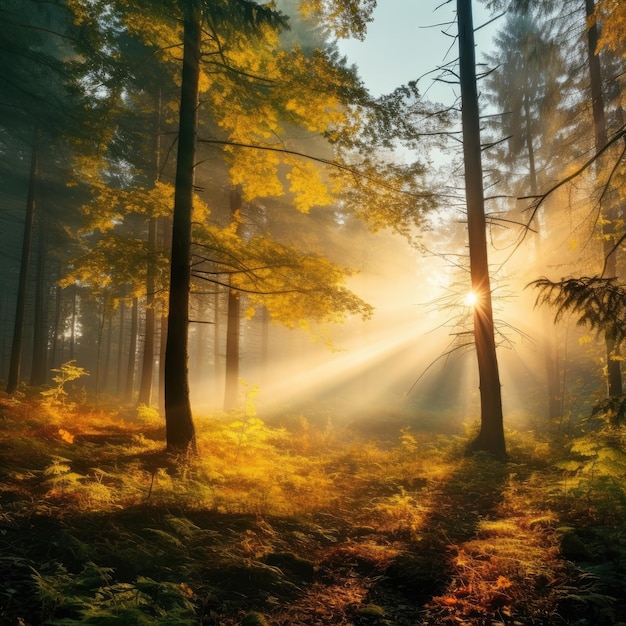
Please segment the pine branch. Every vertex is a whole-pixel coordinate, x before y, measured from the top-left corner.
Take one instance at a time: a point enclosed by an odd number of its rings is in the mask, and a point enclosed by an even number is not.
[[[619,343],[626,338],[626,287],[617,283],[617,278],[587,277],[565,279],[555,282],[542,278],[528,284],[539,291],[536,301],[536,307],[545,304],[555,309],[555,322],[559,321],[567,312],[578,316],[577,325],[586,326],[599,333],[604,333],[606,337]]]

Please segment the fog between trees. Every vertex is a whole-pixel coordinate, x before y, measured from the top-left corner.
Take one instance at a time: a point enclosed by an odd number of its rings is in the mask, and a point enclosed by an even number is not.
[[[500,16],[493,50],[476,50],[480,145],[472,158],[462,154],[459,73],[456,59],[440,68],[439,79],[451,83],[451,101],[433,104],[422,97],[424,81],[400,86],[391,94],[373,99],[334,42],[336,36],[364,32],[371,3],[363,2],[358,16],[344,11],[343,3],[306,2],[304,16],[295,1],[278,3],[278,12],[252,2],[76,2],[7,2],[0,10],[2,96],[0,102],[2,202],[2,376],[9,390],[52,386],[51,372],[71,360],[90,373],[79,382],[93,401],[155,405],[165,411],[167,323],[186,296],[170,297],[172,283],[191,298],[174,323],[169,356],[175,411],[168,424],[180,424],[180,405],[189,396],[194,413],[235,409],[256,386],[255,406],[273,416],[297,410],[339,421],[416,416],[426,425],[456,432],[484,417],[485,397],[479,400],[474,336],[484,298],[471,307],[465,183],[472,178],[484,195],[486,248],[497,352],[505,424],[537,427],[549,419],[563,423],[586,413],[598,398],[621,395],[620,340],[604,327],[578,326],[576,316],[563,315],[556,325],[547,306],[536,310],[533,280],[593,276],[621,279],[623,218],[623,49],[619,35],[623,11],[609,2],[567,2],[567,11],[548,2],[486,4]],[[474,163],[481,154],[483,172],[463,175],[463,164]],[[171,249],[186,253],[176,266],[181,274],[171,275]],[[174,211],[185,205],[187,223],[172,227]],[[194,73],[198,86],[182,98]],[[186,105],[193,118],[180,122]],[[450,6],[444,21],[458,18]]]

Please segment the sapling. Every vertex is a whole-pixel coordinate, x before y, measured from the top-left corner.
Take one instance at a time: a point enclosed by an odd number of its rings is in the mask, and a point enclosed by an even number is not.
[[[55,405],[59,404],[66,407],[66,399],[68,394],[65,388],[66,384],[83,376],[87,376],[90,374],[83,368],[75,365],[76,360],[71,360],[64,363],[58,368],[54,368],[50,371],[58,373],[52,379],[56,384],[56,386],[42,391],[41,394],[51,405]]]

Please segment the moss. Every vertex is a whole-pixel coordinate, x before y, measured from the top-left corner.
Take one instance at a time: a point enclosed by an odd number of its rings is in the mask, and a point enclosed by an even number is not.
[[[378,605],[372,603],[366,604],[358,608],[356,612],[356,624],[368,625],[370,624],[374,625],[385,626],[392,624],[386,619],[386,615],[384,609]]]
[[[360,607],[357,611],[357,615],[361,617],[377,618],[381,618],[381,619],[385,617],[385,613],[383,608],[375,604],[367,604]]]
[[[270,626],[269,623],[264,616],[260,613],[254,611],[250,611],[244,618],[241,623],[241,626]]]
[[[273,566],[279,568],[282,572],[287,572],[306,582],[311,582],[314,580],[316,571],[314,563],[311,561],[289,552],[270,553],[264,560],[267,565]]]

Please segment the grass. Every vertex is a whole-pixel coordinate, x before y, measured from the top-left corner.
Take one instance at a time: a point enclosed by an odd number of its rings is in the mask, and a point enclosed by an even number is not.
[[[0,408],[0,623],[19,626],[96,624],[247,625],[486,625],[619,624],[626,621],[626,607],[622,596],[626,575],[625,497],[621,430],[612,427],[554,442],[531,434],[507,433],[511,458],[507,464],[482,456],[464,457],[462,439],[438,437],[396,424],[383,435],[317,427],[297,417],[285,427],[270,426],[254,415],[197,417],[199,458],[172,459],[163,452],[164,427],[155,412],[143,406],[136,412],[107,411],[41,398],[2,398]]]

